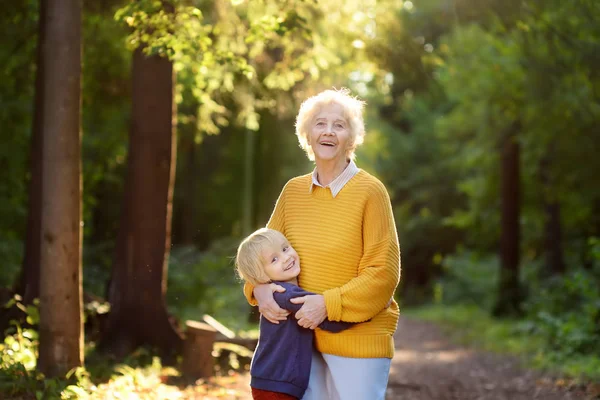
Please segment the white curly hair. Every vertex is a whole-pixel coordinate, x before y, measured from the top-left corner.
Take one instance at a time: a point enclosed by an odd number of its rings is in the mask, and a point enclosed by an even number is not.
[[[309,143],[309,136],[312,125],[316,116],[324,106],[331,104],[337,104],[341,106],[343,110],[343,115],[349,124],[350,130],[350,137],[349,146],[347,150],[347,157],[354,160],[355,156],[354,152],[359,145],[363,143],[365,134],[365,128],[363,116],[363,110],[366,103],[351,95],[350,90],[346,88],[335,90],[326,90],[305,100],[301,105],[299,112],[296,119],[296,134],[298,138],[300,146],[306,153],[310,160],[314,162],[314,153]]]

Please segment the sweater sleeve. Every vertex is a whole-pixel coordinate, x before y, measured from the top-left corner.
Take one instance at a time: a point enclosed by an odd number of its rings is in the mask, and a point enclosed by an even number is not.
[[[328,318],[332,321],[362,322],[374,317],[384,308],[393,295],[400,278],[400,250],[390,200],[384,185],[378,182],[366,203],[363,218],[363,252],[358,269],[358,275],[342,286],[328,290],[323,293],[326,305]]]
[[[306,291],[296,286],[297,287],[287,288],[286,292],[281,293],[277,292],[274,293],[274,298],[280,307],[294,313],[300,310],[303,304],[297,304],[290,302],[291,299],[308,295],[314,295],[315,293]],[[325,319],[318,327],[321,329],[336,333],[347,329],[355,325],[354,323],[338,321],[330,321],[329,319]]]
[[[285,197],[286,189],[289,183],[284,186],[284,187],[276,203],[272,214],[267,224],[267,228],[277,230],[285,235],[285,220],[284,216],[285,202]],[[253,293],[254,287],[255,286],[247,282],[245,282],[243,290],[244,294],[247,300],[251,306],[257,306],[258,304]]]

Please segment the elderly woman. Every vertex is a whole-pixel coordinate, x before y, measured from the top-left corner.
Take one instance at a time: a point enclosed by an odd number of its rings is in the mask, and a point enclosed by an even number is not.
[[[394,351],[393,334],[396,328],[399,312],[393,296],[400,274],[400,251],[390,200],[384,185],[376,178],[356,166],[354,150],[363,142],[365,131],[362,113],[364,103],[350,96],[347,90],[327,90],[306,100],[301,106],[296,123],[296,132],[301,146],[316,166],[312,173],[291,179],[283,188],[267,227],[284,233],[300,256],[302,267],[299,277],[299,286],[315,294],[293,300],[304,305],[295,315],[300,326],[314,329],[325,319],[359,323],[344,332],[332,333],[316,328],[309,386],[303,399],[384,400],[390,366]],[[269,284],[255,286],[246,283],[244,292],[252,306],[257,304],[263,317],[274,323],[285,320],[288,312],[280,308],[273,299],[272,291],[283,289]]]

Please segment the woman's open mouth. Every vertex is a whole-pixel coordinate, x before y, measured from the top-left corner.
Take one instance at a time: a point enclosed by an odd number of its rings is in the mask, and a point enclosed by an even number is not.
[[[334,147],[336,143],[328,141],[324,141],[319,143],[320,145],[330,147]]]

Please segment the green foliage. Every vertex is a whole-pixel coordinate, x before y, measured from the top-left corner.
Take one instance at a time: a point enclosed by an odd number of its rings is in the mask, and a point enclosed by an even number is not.
[[[543,271],[543,266],[535,262],[525,264],[522,269],[521,283],[527,288],[528,298],[524,305],[525,317],[519,320],[513,319],[497,320],[488,316],[497,296],[498,278],[498,262],[496,257],[483,257],[471,252],[465,252],[445,257],[443,261],[444,275],[436,284],[436,306],[418,311],[419,316],[439,321],[461,329],[457,334],[462,342],[473,343],[498,352],[508,351],[527,354],[539,366],[560,370],[572,376],[592,378],[597,377],[600,360],[597,356],[600,352],[600,240],[591,238],[589,250],[593,262],[588,269],[571,268],[565,276],[546,277]]]
[[[598,170],[599,129],[591,129],[591,120],[598,120],[599,91],[598,58],[590,55],[600,49],[600,32],[590,16],[600,15],[598,4],[587,0],[526,3],[521,1],[445,2],[437,0],[427,0],[420,2],[405,2],[391,13],[390,3],[378,1],[376,34],[365,42],[368,53],[380,66],[372,75],[362,73],[357,80],[366,85],[365,95],[377,110],[369,116],[369,134],[366,141],[368,163],[382,179],[390,191],[398,224],[403,255],[403,282],[405,290],[411,286],[432,291],[433,278],[451,271],[440,268],[438,260],[462,247],[485,254],[497,251],[500,228],[500,168],[499,145],[509,130],[515,129],[521,151],[521,200],[522,251],[526,262],[539,261],[543,254],[547,215],[544,208],[549,202],[560,205],[562,230],[570,233],[564,242],[565,253],[579,265],[585,256],[581,244],[591,235],[598,235],[598,186],[590,173]],[[406,292],[408,302],[415,299],[415,289]]]
[[[17,325],[13,328],[17,331],[13,335],[5,336],[4,343],[0,347],[2,354],[2,368],[8,371],[12,369],[22,372],[21,367],[26,371],[33,371],[36,365],[36,351],[35,344],[38,338],[37,332],[31,329],[24,329]]]
[[[166,6],[161,1],[146,0],[129,3],[115,13],[115,18],[131,30],[126,41],[130,50],[141,48],[148,54],[157,54],[172,59],[178,78],[176,101],[180,104],[185,100],[184,95],[192,95],[196,106],[192,113],[180,115],[180,120],[195,119],[198,130],[197,136],[217,133],[232,121],[254,131],[259,127],[258,111],[271,105],[277,90],[289,91],[309,73],[315,78],[327,65],[323,51],[314,52],[318,44],[318,40],[307,21],[315,17],[319,7],[309,2],[295,1],[282,3],[277,1],[232,3],[227,1],[217,1],[210,5],[202,2],[175,1]]]
[[[527,312],[531,317],[531,324],[527,325],[536,333],[544,337],[550,347],[560,349],[563,356],[568,357],[577,353],[581,354],[596,353],[600,352],[599,344],[600,333],[598,325],[600,318],[600,296],[599,281],[597,277],[584,271],[576,271],[563,278],[555,279],[544,285],[540,291],[531,295],[526,307]]]
[[[498,285],[499,273],[498,257],[480,255],[473,252],[464,251],[445,257],[442,262],[444,274],[436,284],[437,294],[436,303],[449,305],[462,304],[477,306],[489,311],[495,303]]]
[[[114,242],[117,232],[122,199],[125,172],[130,110],[130,90],[131,56],[123,40],[127,33],[125,29],[112,18],[116,5],[108,3],[95,7],[91,4],[86,4],[83,17],[83,54],[84,72],[82,78],[82,154],[84,239],[83,252],[83,284],[85,292],[99,296],[104,296],[106,283],[110,275]]]
[[[21,267],[23,248],[23,242],[16,238],[11,239],[6,239],[0,242],[0,257],[2,257],[2,272],[0,275],[0,287],[9,287],[13,285],[17,278]]]
[[[30,147],[29,140],[31,133],[35,65],[33,61],[35,57],[37,29],[37,14],[38,2],[33,0],[8,3],[0,17],[0,73],[5,78],[0,80],[0,125],[2,129],[0,136],[0,254],[3,272],[0,277],[0,285],[4,286],[12,284],[22,257],[21,239],[25,232],[27,205],[28,164]]]
[[[203,14],[200,9],[192,6],[178,5],[177,9],[169,9],[173,6],[165,7],[164,2],[152,0],[141,0],[143,1],[130,2],[116,12],[115,19],[127,25],[132,30],[126,41],[130,50],[142,47],[146,54],[156,54],[171,58],[180,52],[194,54],[203,54],[209,50],[212,40],[209,35],[212,29],[211,25],[203,26]]]
[[[590,251],[595,259],[591,269],[574,269],[563,277],[554,277],[542,281],[540,285],[533,289],[525,306],[528,320],[522,324],[522,328],[540,336],[545,342],[547,347],[554,350],[555,357],[560,361],[564,361],[572,357],[590,354],[600,354],[600,258],[597,253],[600,246],[597,239],[591,239]]]
[[[442,305],[406,310],[404,314],[411,316],[440,323],[456,342],[481,349],[505,354],[509,353],[519,357],[533,367],[562,373],[577,379],[588,379],[595,380],[600,379],[600,358],[597,353],[590,353],[575,355],[568,358],[561,357],[561,348],[548,347],[544,339],[523,327],[523,322],[519,320],[507,319],[500,320],[492,318],[487,311],[483,310],[477,306],[458,305],[452,306]]]
[[[169,310],[182,321],[190,319],[200,321],[205,313],[214,317],[233,330],[248,329],[249,325],[248,318],[250,307],[244,297],[242,290],[242,284],[235,272],[233,261],[239,241],[233,238],[227,238],[214,242],[208,250],[200,252],[190,247],[177,248],[172,251],[169,269],[169,277],[167,297]]]
[[[28,327],[25,328],[15,321],[11,321],[11,326],[7,331],[3,343],[0,343],[0,392],[10,396],[35,395],[35,399],[78,399],[83,390],[80,386],[89,385],[88,376],[84,368],[76,368],[71,371],[63,378],[48,379],[41,373],[36,370],[38,354],[39,336],[36,330],[39,320],[38,301],[26,306],[21,302],[21,297],[17,295],[4,306],[7,308],[15,306],[26,314]]]
[[[595,134],[590,131],[590,118],[597,118],[598,93],[591,89],[599,81],[592,72],[597,62],[587,56],[588,46],[598,42],[600,31],[583,14],[599,10],[585,0],[566,3],[557,2],[531,9],[524,5],[523,17],[513,26],[496,25],[492,29],[474,25],[459,26],[441,42],[439,55],[443,61],[437,71],[439,80],[452,104],[451,111],[437,122],[441,138],[454,141],[454,154],[465,174],[457,187],[469,197],[469,206],[465,211],[457,210],[450,221],[465,228],[477,228],[477,218],[498,207],[498,186],[496,178],[499,162],[497,156],[498,144],[507,130],[516,123],[520,127],[517,135],[521,148],[525,219],[538,229],[524,230],[526,244],[536,246],[540,236],[543,216],[536,210],[545,202],[556,200],[563,206],[565,228],[579,230],[589,222],[591,206],[598,197],[597,189],[588,174],[598,160],[585,143]],[[498,229],[497,218],[487,219],[488,231],[475,230],[478,245],[490,244]],[[541,180],[542,163],[550,181],[544,184]]]
[[[131,392],[135,386],[144,384],[147,379],[157,380],[163,371],[159,359],[151,357],[142,350],[134,354],[122,364],[116,365],[108,365],[98,360],[92,363],[90,371],[83,367],[74,368],[63,377],[49,379],[36,370],[39,344],[39,336],[36,329],[39,322],[38,300],[31,305],[26,306],[21,302],[21,298],[17,295],[7,303],[5,307],[17,307],[26,314],[28,327],[24,328],[15,321],[11,321],[11,327],[7,331],[4,341],[0,344],[0,392],[10,397],[29,396],[34,395],[36,399],[56,400],[61,399],[98,399],[112,397],[117,392],[124,394]],[[109,390],[100,390],[92,381],[92,374],[95,381],[112,379],[118,382]]]

